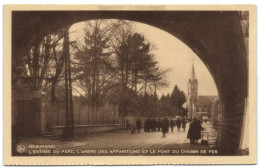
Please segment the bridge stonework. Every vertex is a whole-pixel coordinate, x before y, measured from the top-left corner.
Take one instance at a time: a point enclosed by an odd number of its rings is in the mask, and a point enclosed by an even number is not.
[[[235,105],[227,105],[223,104],[222,109],[222,110],[218,111],[220,112],[219,116],[218,131],[219,133],[218,142],[221,154],[230,155],[238,154],[239,152],[239,148],[241,132],[238,130],[241,130],[242,125],[243,121],[243,115],[244,105],[245,101],[242,99],[239,101],[234,101]],[[223,106],[225,106],[227,107],[223,107]],[[239,103],[236,102],[241,102]]]

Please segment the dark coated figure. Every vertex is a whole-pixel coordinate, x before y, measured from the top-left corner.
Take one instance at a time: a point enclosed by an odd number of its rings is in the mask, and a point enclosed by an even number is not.
[[[151,120],[149,117],[147,120],[147,132],[150,132],[151,128],[151,123],[152,125]]]
[[[165,118],[164,120],[163,118],[162,125],[162,129],[163,137],[167,136],[166,135],[166,133],[169,127],[169,123],[167,118]]]
[[[140,133],[141,127],[141,122],[138,118],[137,120],[136,123],[136,128],[138,133]]]
[[[166,118],[167,130],[167,132],[169,132],[170,120],[169,122],[168,118]]]
[[[160,118],[158,118],[157,125],[157,130],[160,131],[161,131],[162,126],[162,122]]]
[[[192,123],[190,125],[188,132],[187,138],[191,139],[190,140],[190,142],[191,144],[198,143],[198,140],[201,139],[201,131],[205,129],[201,126],[201,122],[199,120],[195,119],[194,119]]]
[[[174,122],[171,118],[170,123],[171,132],[173,132]]]
[[[184,118],[182,121],[182,124],[183,132],[185,132],[186,126],[186,122]]]
[[[156,119],[154,118],[152,118],[152,123],[151,127],[152,131],[156,131]]]
[[[178,132],[180,132],[181,124],[181,120],[178,118],[176,122]]]
[[[144,131],[147,132],[148,132],[148,121],[149,120],[145,119],[144,124]]]

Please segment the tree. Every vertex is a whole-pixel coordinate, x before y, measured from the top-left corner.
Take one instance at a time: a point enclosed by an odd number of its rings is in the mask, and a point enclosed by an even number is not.
[[[120,80],[122,92],[121,97],[120,108],[120,112],[123,116],[127,115],[127,104],[129,103],[129,99],[132,95],[132,93],[137,93],[137,84],[145,84],[139,88],[144,88],[145,95],[147,94],[146,90],[148,83],[153,82],[161,80],[160,79],[158,71],[159,69],[155,60],[152,54],[150,54],[150,43],[145,40],[143,36],[137,33],[132,34],[128,34],[127,38],[123,41],[121,43],[116,51],[116,57],[118,64],[118,68],[120,75]]]
[[[51,59],[50,59],[48,67],[48,71],[46,73],[46,78],[45,76],[46,83],[45,81],[46,85],[50,85],[51,97],[51,104],[53,105],[56,100],[56,87],[59,83],[61,81],[61,77],[63,77],[64,60],[63,51],[63,46],[62,41],[64,37],[64,33],[65,33],[64,29],[61,29],[51,34]]]
[[[26,76],[29,78],[33,85],[33,89],[36,91],[41,91],[43,86],[41,85],[43,84],[46,73],[50,59],[50,35],[47,35],[47,36],[42,39],[44,40],[39,40],[35,42],[33,46],[27,53],[24,62],[25,60],[24,65],[26,73]]]
[[[77,86],[81,88],[81,90],[85,92],[85,95],[89,100],[93,112],[96,113],[98,106],[102,106],[107,93],[111,94],[110,90],[119,85],[116,81],[117,73],[113,59],[113,52],[110,46],[112,37],[115,29],[117,29],[120,24],[114,21],[100,20],[86,22],[84,32],[84,42],[78,41],[77,42],[74,47],[76,50],[74,54],[74,66],[75,66],[73,70],[74,74],[74,80]]]
[[[75,85],[83,91],[90,101],[90,105],[92,106],[92,111],[95,112],[97,107],[102,105],[104,101],[110,94],[114,94],[119,102],[119,110],[121,116],[126,116],[129,110],[130,112],[143,110],[137,107],[140,91],[145,90],[145,94],[147,94],[147,86],[150,89],[165,87],[167,82],[165,77],[166,71],[160,70],[153,54],[151,54],[151,44],[140,34],[135,32],[131,22],[118,20],[95,20],[86,22],[83,41],[79,41],[73,46],[75,50],[73,62],[74,67],[73,69],[74,75],[73,77]],[[152,94],[156,97],[156,90]]]
[[[186,102],[186,97],[184,92],[182,90],[181,92],[177,85],[175,85],[175,86],[172,93],[171,94],[171,103],[176,106],[179,108],[177,109],[181,109],[182,105]]]
[[[164,95],[161,96],[159,103],[159,109],[160,115],[164,115],[173,116],[180,115],[185,116],[187,112],[186,111],[183,107],[183,105],[186,101],[186,98],[184,92],[179,89],[177,85],[176,84],[171,94],[168,93],[166,96]]]
[[[59,80],[59,78],[62,72],[63,62],[63,58],[61,53],[62,49],[60,41],[63,38],[64,30],[62,29],[55,32],[47,35],[41,40],[36,41],[23,58],[23,62],[19,64],[18,68],[20,72],[18,73],[14,73],[14,78],[27,78],[33,85],[33,89],[35,90],[47,92],[50,87],[52,91],[51,97],[52,103],[55,99],[55,87]]]
[[[171,102],[173,106],[177,108],[176,110],[178,111],[179,115],[182,115],[182,107],[183,105],[186,101],[186,97],[184,92],[182,90],[181,92],[177,85],[175,85],[175,86],[172,93],[171,94]]]

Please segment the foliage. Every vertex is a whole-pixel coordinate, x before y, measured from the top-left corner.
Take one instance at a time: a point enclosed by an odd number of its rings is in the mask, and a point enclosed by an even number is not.
[[[132,22],[119,20],[94,20],[85,22],[84,30],[81,39],[75,39],[75,41],[69,41],[70,50],[72,86],[74,97],[74,102],[79,102],[93,107],[92,111],[95,113],[96,107],[101,106],[108,101],[114,104],[119,104],[120,115],[125,116],[131,113],[140,116],[151,116],[156,115],[158,108],[161,108],[162,113],[169,115],[173,105],[180,108],[185,101],[185,94],[176,87],[172,94],[166,101],[161,101],[165,98],[158,99],[157,90],[168,86],[166,75],[168,70],[160,69],[154,55],[152,53],[152,44],[141,34],[135,31]],[[61,29],[48,35],[41,40],[36,41],[23,57],[24,58],[13,72],[13,82],[15,78],[28,78],[33,84],[35,90],[45,91],[53,104],[57,100],[64,102],[64,58],[63,53],[64,29]],[[164,104],[164,106],[157,108],[157,104]]]
[[[86,22],[86,26],[84,30],[84,41],[77,41],[74,47],[75,48],[74,57],[74,66],[73,70],[74,74],[74,84],[82,90],[87,98],[91,102],[91,106],[98,106],[102,105],[104,101],[113,101],[119,103],[120,114],[124,116],[129,113],[140,113],[141,110],[136,107],[143,107],[138,105],[138,100],[141,99],[148,100],[148,98],[142,98],[141,93],[147,94],[147,87],[157,85],[158,87],[167,85],[164,75],[166,72],[159,69],[158,64],[151,53],[151,44],[146,40],[144,36],[134,31],[131,22],[118,20],[117,21],[105,20],[93,20],[95,21]]]
[[[186,97],[183,91],[180,90],[176,84],[171,94],[163,95],[161,96],[160,101],[159,107],[158,107],[161,114],[162,115],[174,116],[179,115],[185,116],[187,115],[187,111],[184,107],[183,109],[183,105],[186,101]]]

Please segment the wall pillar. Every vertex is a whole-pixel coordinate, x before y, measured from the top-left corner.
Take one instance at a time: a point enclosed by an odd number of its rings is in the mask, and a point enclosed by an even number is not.
[[[46,126],[46,122],[47,124],[45,113],[43,109],[43,107],[44,105],[42,100],[44,95],[45,95],[45,93],[40,91],[33,91],[33,100],[35,104],[36,120],[36,134],[39,135],[43,135],[45,132]]]

